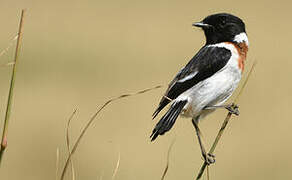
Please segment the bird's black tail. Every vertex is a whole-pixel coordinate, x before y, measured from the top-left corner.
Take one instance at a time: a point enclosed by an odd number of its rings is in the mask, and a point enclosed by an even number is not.
[[[159,136],[157,135],[162,135],[166,132],[170,130],[174,124],[177,118],[181,112],[183,108],[187,102],[188,101],[177,101],[172,104],[170,108],[167,112],[160,120],[156,125],[152,132],[152,134],[150,137],[152,142],[153,141]]]

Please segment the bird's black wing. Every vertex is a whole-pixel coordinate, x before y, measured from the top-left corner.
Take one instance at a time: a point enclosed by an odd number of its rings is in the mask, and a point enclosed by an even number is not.
[[[225,66],[232,55],[230,50],[224,47],[210,46],[204,46],[189,62],[175,77],[171,82],[164,96],[161,100],[158,107],[154,113],[152,118],[155,118],[160,111],[172,100],[176,98],[181,94],[195,85],[200,82],[208,78],[217,72]]]

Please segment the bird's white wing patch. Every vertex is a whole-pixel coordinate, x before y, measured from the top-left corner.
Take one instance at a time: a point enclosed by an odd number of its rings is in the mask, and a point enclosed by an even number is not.
[[[199,72],[197,71],[193,72],[192,74],[190,74],[182,79],[178,80],[177,82],[183,82],[191,79],[196,76],[196,74]]]

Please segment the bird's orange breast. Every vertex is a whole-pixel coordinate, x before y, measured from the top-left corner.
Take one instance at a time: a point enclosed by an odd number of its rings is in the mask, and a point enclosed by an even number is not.
[[[238,61],[238,66],[241,71],[241,73],[243,73],[245,64],[245,62],[248,50],[248,45],[244,42],[240,42],[242,43],[229,43],[231,44],[235,47],[237,51],[239,56]]]

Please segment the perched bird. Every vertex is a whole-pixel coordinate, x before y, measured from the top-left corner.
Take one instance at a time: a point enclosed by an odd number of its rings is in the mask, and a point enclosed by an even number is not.
[[[182,68],[170,83],[156,110],[153,115],[153,120],[166,105],[171,104],[169,109],[156,125],[151,136],[151,141],[153,141],[160,135],[162,135],[171,129],[179,115],[192,118],[192,122],[196,130],[203,157],[208,164],[215,162],[213,156],[207,154],[202,144],[200,136],[200,131],[198,125],[199,120],[203,118],[210,113],[215,111],[216,108],[226,108],[231,112],[238,115],[238,110],[237,106],[231,105],[223,105],[226,100],[230,97],[239,84],[244,69],[244,65],[249,45],[244,22],[239,18],[233,15],[226,13],[221,13],[208,16],[201,21],[192,25],[201,28],[204,32],[206,39],[206,43],[192,59],[188,62],[186,66]]]

